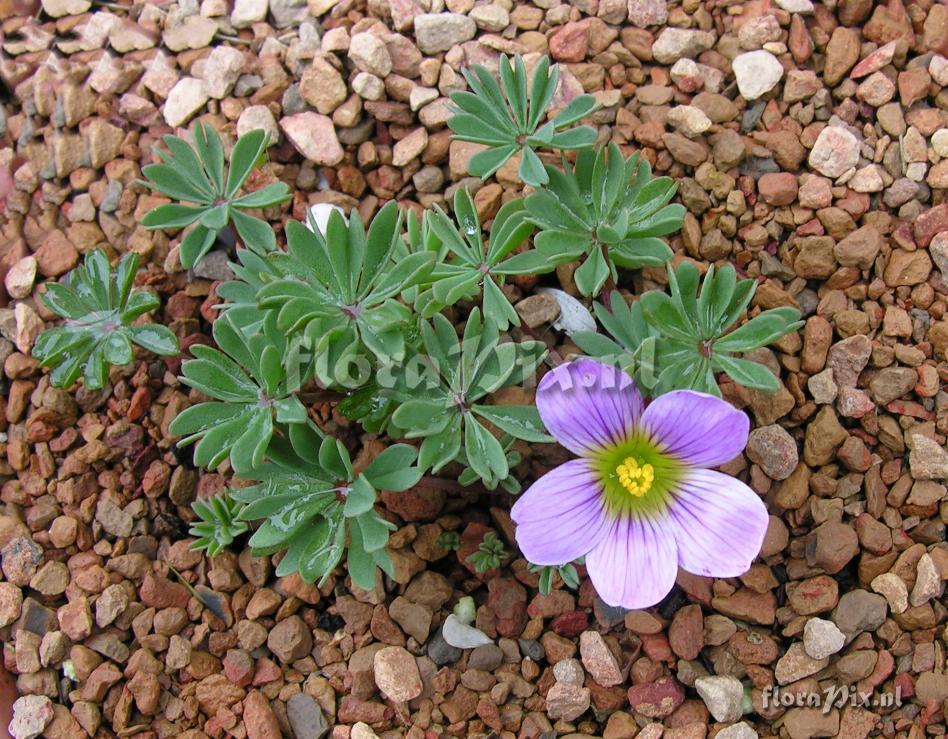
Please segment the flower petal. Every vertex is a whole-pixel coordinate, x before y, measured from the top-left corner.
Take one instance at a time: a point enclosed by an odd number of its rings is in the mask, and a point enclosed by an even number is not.
[[[713,467],[731,461],[742,452],[747,442],[749,430],[749,419],[745,413],[736,409],[726,401],[711,395],[687,390],[678,390],[661,395],[650,404],[642,416],[641,425],[665,451],[696,467]]]
[[[661,520],[645,517],[619,516],[613,520],[611,529],[600,542],[586,557],[585,564],[593,584],[602,600],[610,605],[633,609],[647,608],[661,601],[671,590],[675,583],[677,572],[676,544],[671,532]]]
[[[681,568],[696,575],[715,577],[736,577],[745,573],[759,553],[769,524],[769,517],[765,504],[755,492],[740,480],[713,470],[695,469],[688,472],[675,491],[668,510],[670,523],[678,546],[678,563]]]
[[[511,515],[516,525],[516,540],[528,562],[539,565],[558,565],[568,563],[585,554],[600,540],[606,531],[609,523],[604,513],[602,488],[587,460],[572,460],[555,468],[540,478],[521,495],[511,510]]]
[[[584,455],[621,442],[631,434],[643,410],[643,401],[633,379],[620,369],[588,359],[581,359],[560,365],[545,375],[539,384],[536,396],[537,408],[547,428],[560,444],[576,454]]]

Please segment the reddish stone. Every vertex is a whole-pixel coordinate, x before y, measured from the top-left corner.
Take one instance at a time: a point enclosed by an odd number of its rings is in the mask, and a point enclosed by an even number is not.
[[[228,651],[223,661],[223,667],[224,673],[231,682],[241,687],[245,687],[250,684],[254,673],[254,661],[250,654],[243,650],[233,649]]]
[[[585,687],[589,689],[593,705],[599,710],[611,713],[621,709],[627,702],[627,690],[621,686],[603,687],[590,678],[586,678]]]
[[[869,75],[883,68],[892,61],[897,45],[894,40],[880,47],[871,53],[854,67],[850,74],[850,78],[857,79]]]
[[[589,44],[589,29],[586,23],[573,21],[566,24],[558,29],[549,39],[550,53],[556,61],[576,63],[583,61],[588,50]]]
[[[339,706],[337,719],[341,723],[352,724],[360,721],[371,725],[387,720],[394,716],[394,710],[383,704],[374,701],[362,700],[355,698],[350,695],[343,698]]]
[[[406,522],[422,522],[435,520],[443,508],[446,498],[446,490],[426,487],[417,487],[401,492],[381,491],[381,498],[387,510],[399,516]]]
[[[669,643],[674,652],[683,659],[690,660],[696,659],[704,644],[703,633],[703,619],[701,607],[696,605],[688,605],[677,612],[669,629]]]
[[[948,230],[948,203],[943,203],[923,213],[915,220],[914,231],[914,235],[916,244],[921,247],[927,247],[937,233]]]
[[[658,662],[666,662],[670,664],[674,663],[674,656],[667,638],[664,634],[643,634],[641,637],[643,652],[652,660]]]
[[[500,636],[515,638],[520,636],[526,626],[528,620],[526,606],[526,591],[520,583],[511,578],[496,577],[489,581],[488,586],[489,593],[487,605],[493,611],[495,618],[495,628]]]
[[[259,658],[256,663],[256,668],[253,677],[253,684],[255,687],[269,683],[283,678],[283,670],[271,660],[266,658]]]
[[[139,596],[141,601],[146,607],[163,608],[175,607],[186,608],[190,599],[190,593],[184,586],[170,581],[166,578],[154,573],[147,573],[139,590]]]
[[[683,703],[685,696],[683,688],[674,677],[668,676],[653,682],[633,686],[628,692],[629,702],[635,712],[639,713],[649,718],[661,719],[670,715]]]
[[[911,699],[915,693],[915,689],[913,679],[909,673],[901,673],[894,678],[893,683],[893,690],[898,690],[903,700]]]
[[[551,622],[550,627],[555,633],[568,638],[575,638],[588,627],[588,616],[586,611],[575,611],[564,613],[557,617]]]
[[[796,176],[790,173],[781,172],[779,173],[767,173],[761,176],[758,182],[758,189],[761,199],[768,204],[778,206],[790,205],[796,199],[798,188]]]
[[[243,719],[247,734],[247,739],[280,739],[282,735],[279,724],[267,698],[258,691],[251,691],[244,700],[243,711]]]

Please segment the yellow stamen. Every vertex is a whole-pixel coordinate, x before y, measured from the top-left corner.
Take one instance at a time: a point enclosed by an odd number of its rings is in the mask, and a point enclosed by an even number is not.
[[[650,489],[654,480],[654,467],[650,464],[640,465],[638,460],[628,456],[624,461],[615,468],[620,484],[632,495],[636,497],[643,497]]]

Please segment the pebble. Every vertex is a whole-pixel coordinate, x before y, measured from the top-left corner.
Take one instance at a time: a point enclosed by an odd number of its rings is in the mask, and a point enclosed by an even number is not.
[[[456,45],[472,39],[476,35],[477,27],[475,21],[468,16],[458,13],[423,13],[415,16],[414,22],[415,40],[421,52],[425,54],[435,54],[439,52],[447,51]]]
[[[623,675],[617,660],[606,644],[601,634],[595,631],[585,631],[580,634],[579,646],[583,665],[597,683],[605,688],[620,684],[623,680]]]
[[[344,152],[338,140],[332,120],[326,116],[313,112],[304,112],[282,118],[279,123],[281,128],[295,148],[307,159],[318,165],[334,166],[344,158]]]
[[[0,582],[0,628],[10,625],[20,617],[21,608],[23,604],[23,597],[21,589],[12,583],[6,582]]]
[[[295,693],[287,702],[286,707],[287,717],[296,739],[321,739],[328,734],[331,728],[316,700],[306,693]]]
[[[578,685],[556,682],[548,690],[546,698],[546,711],[552,720],[574,721],[589,709],[591,701],[591,693],[589,689]]]
[[[244,66],[244,55],[239,51],[229,46],[216,46],[204,63],[202,74],[204,89],[208,96],[215,99],[223,99],[231,92],[239,77]]]
[[[750,433],[746,450],[749,459],[760,466],[763,471],[774,480],[783,480],[789,477],[799,463],[797,444],[787,431],[781,426],[776,424],[755,429]]]
[[[648,718],[661,719],[670,715],[683,703],[685,696],[683,689],[675,678],[669,676],[650,682],[633,685],[628,691],[628,698],[633,710]]]
[[[312,648],[312,633],[299,616],[292,615],[276,624],[272,629],[267,639],[267,646],[275,656],[285,663],[291,663],[309,654]]]
[[[693,58],[712,47],[715,41],[715,36],[711,32],[689,29],[674,28],[665,26],[651,47],[652,55],[657,62],[670,65],[682,58]]]
[[[358,70],[384,78],[392,72],[392,59],[384,42],[378,35],[368,32],[354,34],[351,38],[348,50],[348,56]]]
[[[918,433],[913,438],[913,445],[909,457],[909,463],[912,477],[917,480],[943,480],[948,479],[948,451],[936,442]]]
[[[16,299],[22,299],[27,297],[31,294],[37,271],[37,262],[35,257],[31,255],[18,260],[9,270],[3,280],[9,297]]]
[[[887,571],[877,576],[871,581],[870,586],[874,592],[883,596],[888,603],[890,609],[893,613],[902,614],[908,607],[908,591],[905,582],[897,575]]]
[[[666,0],[628,0],[628,21],[639,28],[645,28],[651,26],[663,25],[668,19],[668,12]]]
[[[730,723],[738,720],[742,714],[744,691],[743,685],[737,678],[726,675],[717,675],[695,679],[694,687],[716,721]]]
[[[385,697],[396,703],[405,703],[417,697],[422,693],[423,687],[422,681],[415,658],[404,648],[396,646],[389,646],[381,649],[374,654],[374,677],[379,689]]]
[[[233,9],[230,15],[230,20],[235,28],[247,28],[256,23],[266,19],[269,7],[269,0],[235,0]]]
[[[760,49],[739,55],[732,62],[732,66],[737,82],[740,93],[746,100],[756,100],[775,88],[784,75],[784,67],[775,56],[766,50]]]
[[[444,638],[440,627],[437,632],[430,638],[427,644],[426,651],[428,656],[436,665],[441,666],[452,664],[460,660],[463,655],[463,650],[449,644]]]
[[[169,126],[176,127],[184,125],[205,105],[209,97],[202,80],[192,77],[183,77],[172,87],[162,108],[164,119]]]
[[[940,573],[931,555],[926,552],[919,559],[916,572],[916,580],[909,598],[909,603],[914,607],[922,606],[930,600],[940,598],[944,588],[944,584]]]
[[[815,403],[822,405],[833,403],[837,397],[838,389],[834,376],[834,372],[831,368],[822,371],[810,377],[807,383],[807,387]]]
[[[724,728],[719,731],[715,734],[716,739],[758,739],[758,734],[750,725],[745,722],[741,722]],[[783,5],[782,0],[777,0],[778,5]],[[798,2],[801,0],[793,0]],[[802,0],[807,2],[810,0]]]
[[[52,702],[46,695],[28,695],[18,698],[13,704],[13,717],[7,729],[14,739],[34,739],[40,737],[53,720],[55,714]]]
[[[693,138],[699,136],[710,128],[712,124],[710,119],[701,109],[691,105],[677,105],[670,110],[667,117],[668,124],[688,137]]]
[[[814,12],[814,6],[811,0],[775,0],[776,5],[789,13],[809,14]]]
[[[828,126],[822,129],[808,157],[808,164],[823,175],[836,179],[858,164],[860,144],[857,138],[847,129],[837,126]]]
[[[803,646],[806,654],[814,660],[823,660],[840,651],[845,643],[846,637],[832,621],[819,618],[810,618],[804,627]]]
[[[458,649],[465,649],[474,648],[484,645],[493,644],[493,640],[477,628],[464,623],[453,613],[447,616],[442,627],[441,633],[442,637],[447,644]]]
[[[840,597],[839,602],[832,614],[831,619],[850,641],[864,631],[874,631],[885,621],[887,610],[887,602],[882,596],[870,593],[861,589],[856,589],[846,593]]]
[[[818,672],[827,666],[829,662],[828,658],[817,659],[810,656],[806,651],[802,642],[794,642],[777,662],[775,667],[774,676],[780,686],[795,682]]]
[[[279,724],[268,699],[259,690],[251,690],[243,701],[243,712],[242,716],[247,734],[247,739],[281,739],[282,735]]]
[[[589,310],[578,300],[564,291],[556,288],[538,288],[537,294],[552,297],[559,306],[559,317],[552,322],[554,328],[565,333],[570,336],[577,332],[583,331],[596,332],[597,328],[596,322]]]

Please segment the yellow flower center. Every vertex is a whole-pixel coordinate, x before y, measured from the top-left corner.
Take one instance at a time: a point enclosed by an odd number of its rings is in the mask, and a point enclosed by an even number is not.
[[[639,461],[632,457],[628,457],[616,467],[616,472],[619,482],[627,492],[636,497],[643,497],[650,489],[654,480],[654,469],[652,465],[647,463],[640,465]]]

